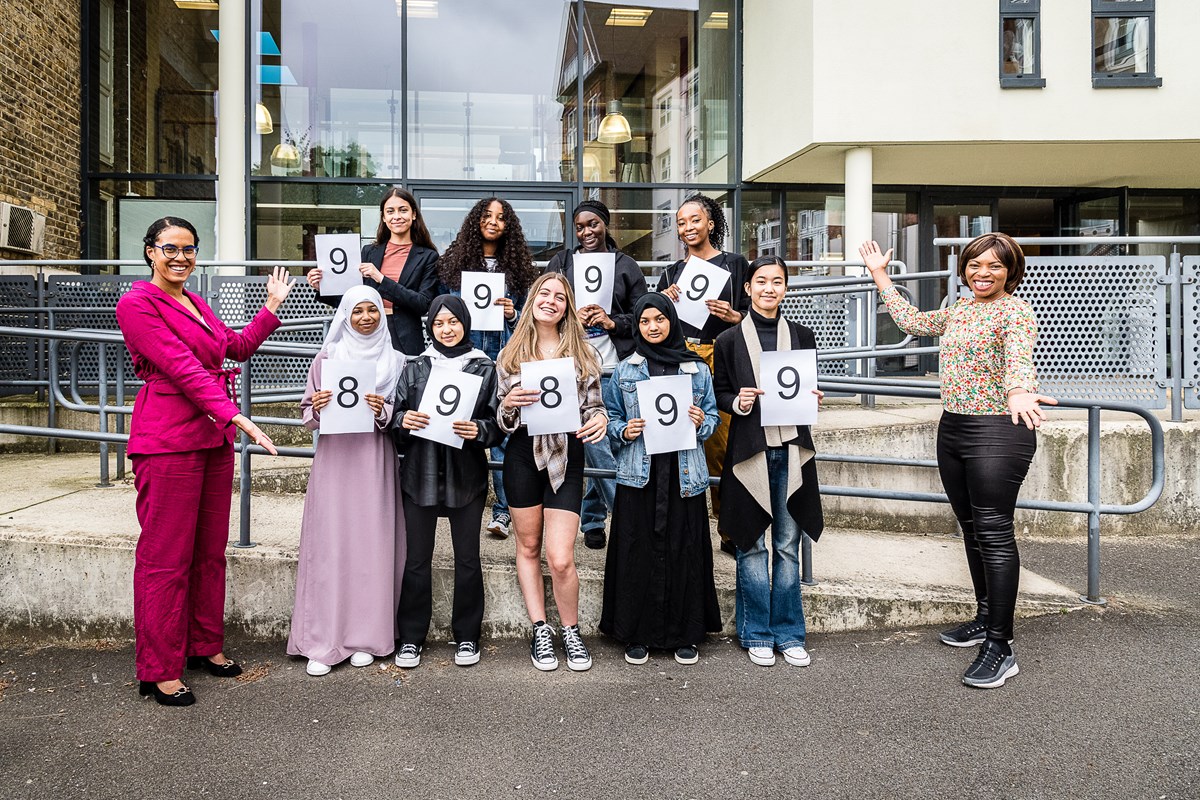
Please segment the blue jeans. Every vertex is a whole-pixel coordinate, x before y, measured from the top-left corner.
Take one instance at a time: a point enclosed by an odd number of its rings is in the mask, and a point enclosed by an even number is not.
[[[799,563],[800,527],[787,511],[788,458],[786,447],[767,449],[767,464],[769,479],[772,520],[770,531],[772,539],[770,575],[768,571],[768,551],[765,545],[765,532],[750,551],[737,551],[735,612],[738,635],[742,648],[767,647],[781,650],[805,643],[806,631],[801,593]]]
[[[614,478],[603,479],[587,477],[587,491],[583,499],[581,511],[580,529],[584,531],[605,527],[605,521],[614,504],[616,483]],[[585,467],[610,470],[616,471],[617,464],[607,436],[598,443],[585,445]],[[602,391],[607,392],[612,376],[603,376],[602,381]]]
[[[503,477],[501,471],[497,470],[491,473],[495,497],[495,502],[492,507],[492,513],[493,519],[499,514],[509,514],[508,505],[503,486]],[[507,438],[498,446],[490,449],[490,460],[503,463]]]

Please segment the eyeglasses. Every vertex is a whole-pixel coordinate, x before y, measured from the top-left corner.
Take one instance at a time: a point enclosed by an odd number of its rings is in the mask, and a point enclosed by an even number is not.
[[[192,245],[185,246],[181,248],[171,244],[163,245],[151,245],[160,250],[166,258],[173,258],[181,254],[187,259],[192,259],[196,258],[198,251],[198,246]]]

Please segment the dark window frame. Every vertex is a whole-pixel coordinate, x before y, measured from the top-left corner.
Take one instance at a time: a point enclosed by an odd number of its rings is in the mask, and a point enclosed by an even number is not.
[[[1042,88],[1046,86],[1046,81],[1042,74],[1040,0],[999,0],[998,53],[998,69],[1000,88]],[[1034,32],[1033,41],[1034,72],[1028,75],[1006,74],[1004,70],[1004,22],[1017,19],[1032,19]]]
[[[1091,26],[1091,67],[1093,88],[1131,88],[1160,87],[1163,79],[1155,74],[1156,31],[1155,12],[1155,0],[1092,0],[1090,20]],[[1147,72],[1135,75],[1096,72],[1096,22],[1101,19],[1146,17],[1149,22],[1149,38],[1147,52]]]

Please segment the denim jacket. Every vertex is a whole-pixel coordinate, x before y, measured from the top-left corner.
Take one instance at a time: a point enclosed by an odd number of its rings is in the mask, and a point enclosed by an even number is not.
[[[619,363],[604,390],[604,398],[609,419],[608,432],[617,460],[616,480],[620,484],[636,488],[644,488],[649,480],[651,457],[647,454],[643,435],[630,442],[623,438],[628,419],[641,418],[635,383],[650,378],[645,357],[635,353]],[[680,374],[690,374],[692,379],[693,403],[704,412],[704,420],[697,430],[697,448],[678,453],[679,477],[682,497],[689,497],[701,494],[709,487],[709,475],[703,444],[716,428],[719,422],[711,374],[707,366],[700,362],[688,361],[680,364]]]

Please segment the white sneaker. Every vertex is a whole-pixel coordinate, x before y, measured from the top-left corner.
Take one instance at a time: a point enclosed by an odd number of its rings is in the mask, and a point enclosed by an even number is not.
[[[459,666],[470,666],[479,662],[481,655],[478,643],[473,641],[459,643],[454,656],[455,664]]]
[[[801,667],[809,666],[811,659],[804,646],[796,645],[782,650],[785,661],[792,666]]]
[[[366,667],[374,663],[374,658],[373,654],[362,651],[357,651],[351,654],[350,661],[351,665],[355,667]]]
[[[773,666],[776,660],[773,648],[767,647],[750,647],[748,650],[748,656],[753,663],[760,666]]]
[[[402,646],[395,656],[394,662],[397,667],[409,669],[419,666],[421,659],[422,646],[410,643],[400,645]]]
[[[330,666],[321,662],[311,659],[309,659],[307,664],[306,671],[309,676],[323,676],[328,674],[331,670]]]
[[[505,539],[509,536],[511,519],[508,514],[502,512],[495,515],[489,524],[487,525],[486,530],[491,535],[500,539]]]

